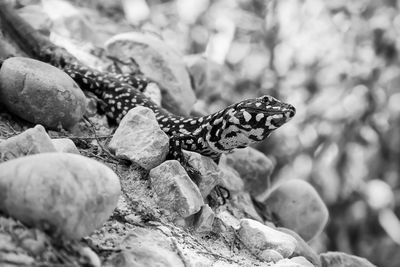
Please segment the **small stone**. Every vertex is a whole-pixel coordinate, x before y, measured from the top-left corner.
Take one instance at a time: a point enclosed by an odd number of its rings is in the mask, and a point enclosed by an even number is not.
[[[262,202],[264,206],[264,215],[273,214],[273,216],[277,221],[278,226],[282,226],[291,229],[297,233],[307,242],[316,236],[321,233],[327,222],[329,216],[327,208],[314,188],[308,183],[302,180],[297,179],[293,179],[284,182],[275,187],[269,195],[266,200]]]
[[[211,158],[203,156],[198,153],[190,151],[183,151],[186,157],[189,164],[200,173],[200,181],[196,181],[197,186],[198,186],[203,198],[207,197],[215,186],[219,184],[221,180],[220,181],[221,172],[217,165]]]
[[[283,259],[270,266],[273,267],[309,267],[309,265],[303,265],[295,261],[292,261],[292,259]]]
[[[231,204],[238,209],[243,212],[246,216],[258,221],[262,222],[263,220],[257,212],[251,199],[250,193],[246,192],[242,192],[242,193],[234,195],[232,195],[231,200]]]
[[[47,128],[57,129],[61,125],[64,129],[69,129],[76,125],[84,115],[86,108],[86,103],[85,96],[77,84],[65,73],[57,68],[42,62],[28,58],[18,57],[13,57],[4,61],[0,71],[0,102],[12,113],[30,122],[44,125]]]
[[[322,265],[322,267],[351,267],[355,266],[360,267],[377,267],[371,263],[367,260],[363,258],[341,252],[328,252],[326,253],[322,253],[320,254],[320,258]]]
[[[219,212],[216,215],[216,228],[219,228],[219,232],[224,232],[228,229],[237,230],[240,228],[240,221],[230,213],[227,211],[224,210]]]
[[[133,58],[139,66],[144,75],[159,85],[162,91],[162,106],[175,114],[188,115],[195,101],[195,96],[191,86],[190,79],[186,66],[183,61],[183,57],[174,50],[166,45],[165,42],[152,33],[140,32],[131,32],[116,35],[106,42],[106,47],[108,54],[125,62],[129,62]]]
[[[292,256],[301,256],[308,260],[310,262],[315,266],[321,266],[321,263],[319,257],[313,249],[295,232],[289,229],[281,227],[279,227],[276,229],[292,236],[293,237],[297,240],[297,245],[294,252]]]
[[[290,260],[295,263],[297,263],[303,267],[303,266],[306,267],[314,267],[314,265],[305,258],[301,256],[297,256],[290,259]]]
[[[77,148],[72,140],[68,138],[60,138],[56,139],[53,139],[51,140],[57,152],[68,153],[80,154],[79,150]]]
[[[257,221],[249,219],[241,219],[240,224],[240,228],[238,232],[242,242],[244,243],[246,247],[256,255],[260,255],[261,252],[267,249],[272,249],[278,252],[285,258],[289,257],[295,251],[297,240],[291,236],[267,226]]]
[[[34,258],[31,257],[27,255],[19,253],[4,253],[0,252],[0,264],[7,263],[11,265],[9,266],[33,266],[34,262],[35,262]]]
[[[37,124],[35,127],[27,130],[0,143],[0,162],[29,155],[48,152],[56,152],[56,149],[51,139],[45,130],[43,126]]]
[[[46,235],[41,231],[37,229],[32,230],[34,231],[34,235],[29,235],[25,238],[23,238],[20,244],[21,246],[22,247],[30,253],[30,255],[40,256],[45,251],[46,247],[46,243],[49,241],[47,235]]]
[[[234,168],[240,175],[240,176],[244,181],[245,186],[245,190],[250,192],[254,196],[261,194],[265,191],[270,187],[270,182],[269,178],[274,168],[274,165],[271,160],[262,153],[255,149],[250,147],[242,149],[238,149],[231,153],[221,158],[222,164],[226,164]]]
[[[148,97],[155,103],[159,106],[161,106],[162,95],[161,94],[161,90],[157,84],[153,82],[149,82],[147,86],[145,91],[142,93]]]
[[[267,249],[263,251],[257,256],[262,260],[268,262],[277,262],[283,259],[283,256],[279,253],[276,251],[272,249]]]
[[[11,160],[0,164],[0,211],[30,226],[34,226],[56,235],[61,235],[70,239],[78,239],[91,233],[106,221],[116,206],[121,190],[118,176],[106,166],[94,160],[79,155],[66,153],[44,153]]]
[[[157,166],[163,162],[168,154],[169,144],[169,138],[161,129],[151,109],[144,107],[137,107],[130,110],[125,117],[121,120],[120,124],[110,142],[109,147],[116,155],[118,157],[129,160],[139,165],[145,169],[149,170]]]
[[[181,267],[185,266],[181,259],[176,252],[176,249],[173,243],[173,238],[167,237],[160,230],[141,228],[135,228],[129,232],[125,239],[121,243],[120,247],[123,251],[112,258],[111,263],[112,266],[121,267],[130,267],[153,266],[168,266],[175,267],[173,266]]]
[[[195,231],[201,233],[210,232],[212,229],[213,223],[215,218],[215,214],[208,204],[202,206],[200,211],[199,212],[196,216],[195,222],[194,225]]]
[[[158,204],[163,208],[169,211],[176,217],[185,218],[198,212],[204,204],[202,196],[197,186],[192,181],[178,161],[174,160],[168,160],[150,171],[149,176],[152,188],[156,193],[158,197]]]

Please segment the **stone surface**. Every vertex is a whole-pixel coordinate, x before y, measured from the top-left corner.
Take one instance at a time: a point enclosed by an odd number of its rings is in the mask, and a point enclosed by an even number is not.
[[[77,148],[72,140],[68,138],[57,138],[51,140],[57,152],[68,153],[80,154],[79,150]]]
[[[320,267],[321,263],[319,257],[313,249],[295,232],[289,229],[281,227],[279,227],[276,229],[292,236],[293,237],[297,240],[297,245],[294,252],[292,256],[302,256],[306,259],[314,265],[312,266],[316,266]]]
[[[213,210],[212,210],[208,204],[202,206],[200,211],[199,212],[196,216],[194,224],[195,231],[201,233],[209,232],[212,230],[213,224],[215,218],[215,214]]]
[[[173,239],[166,236],[159,231],[154,229],[136,228],[131,231],[123,241],[120,247],[123,251],[115,256],[111,261],[112,266],[121,267],[131,267],[154,266],[162,266],[181,267],[185,266],[181,259],[177,253],[173,243]]]
[[[160,87],[162,91],[162,106],[176,114],[188,115],[195,101],[195,96],[192,90],[189,75],[183,61],[183,57],[175,51],[167,46],[162,40],[152,33],[140,32],[131,32],[117,35],[112,38],[106,43],[106,47],[109,54],[127,63],[132,58],[137,62],[143,74],[151,80],[156,82]]]
[[[278,252],[285,258],[289,257],[294,251],[297,243],[296,239],[289,235],[274,229],[263,224],[257,221],[250,219],[240,219],[240,228],[238,231],[241,240],[249,250],[256,255],[260,255],[260,253],[267,249],[272,249]]]
[[[322,265],[322,267],[351,267],[355,266],[360,267],[377,267],[371,263],[367,260],[363,258],[341,252],[328,252],[326,253],[322,253],[320,254],[320,258]]]
[[[250,193],[246,192],[242,192],[239,194],[232,195],[231,200],[231,204],[235,207],[242,211],[246,216],[247,217],[261,222],[263,221],[259,214],[257,212],[251,199]]]
[[[311,267],[315,266],[313,265],[305,259],[301,257],[293,257],[295,258],[287,259],[283,259],[279,261],[270,267]]]
[[[143,107],[138,107],[131,109],[121,121],[109,144],[109,148],[115,153],[117,157],[129,160],[139,165],[145,169],[149,170],[157,166],[163,162],[167,156],[169,145],[169,137],[161,130],[153,112],[149,108]]]
[[[296,256],[298,257],[294,257],[290,259],[292,262],[300,264],[301,266],[308,267],[314,267],[314,265],[305,258],[301,256]]]
[[[9,111],[22,118],[30,122],[44,125],[46,127],[56,129],[60,126],[67,129],[71,128],[79,122],[85,112],[86,106],[86,102],[85,97],[82,91],[74,81],[66,74],[62,71],[48,64],[28,58],[18,57],[15,57],[5,60],[0,70],[0,101]]]
[[[58,152],[33,155],[11,160],[0,164],[0,210],[30,226],[34,226],[57,235],[62,235],[70,239],[78,239],[90,233],[105,222],[111,214],[117,204],[121,189],[118,176],[110,169],[104,165],[94,160],[78,155]]]
[[[261,194],[265,191],[270,187],[270,182],[269,178],[274,168],[274,165],[271,160],[262,153],[255,149],[248,146],[247,148],[235,150],[234,152],[221,157],[220,164],[226,164],[234,168],[240,175],[244,182],[245,186],[245,190],[250,192],[254,196]]]
[[[240,221],[230,213],[226,210],[222,210],[217,213],[215,218],[215,222],[214,226],[215,232],[225,232],[228,230],[238,230],[240,227]]]
[[[18,14],[32,26],[32,27],[40,32],[45,35],[48,36],[50,35],[50,30],[52,26],[52,22],[47,14],[45,13],[40,5],[29,5],[23,7],[16,10]]]
[[[29,155],[48,152],[55,152],[57,151],[49,136],[46,132],[43,126],[37,125],[33,128],[31,128],[15,136],[9,138],[5,140],[0,143],[0,162],[24,156]]]
[[[168,160],[150,171],[149,176],[152,188],[158,196],[158,204],[163,208],[171,212],[172,215],[176,218],[185,218],[198,212],[204,204],[202,196],[197,186],[192,181],[178,161],[174,160]]]
[[[283,256],[278,252],[272,249],[267,249],[258,254],[258,258],[267,262],[277,262],[283,259]]]
[[[282,226],[290,229],[298,233],[307,242],[322,232],[328,220],[329,216],[327,208],[314,188],[308,183],[302,180],[292,179],[277,185],[263,202],[265,214],[273,214],[273,218],[277,221],[278,226]]]
[[[229,190],[232,195],[234,195],[240,193],[245,190],[244,189],[244,183],[240,176],[240,175],[235,169],[228,165],[224,164],[224,161],[220,161],[218,165],[221,171],[221,177],[220,175],[221,181],[221,185]],[[226,155],[222,155],[223,157]]]
[[[203,156],[198,153],[190,151],[183,151],[189,164],[196,170],[200,173],[200,181],[195,181],[204,199],[209,195],[213,188],[221,182],[220,175],[221,177],[221,172],[217,165],[211,158]]]

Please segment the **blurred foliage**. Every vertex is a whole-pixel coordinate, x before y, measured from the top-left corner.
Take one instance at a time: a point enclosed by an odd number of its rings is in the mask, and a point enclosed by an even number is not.
[[[169,44],[186,54],[204,53],[214,63],[216,76],[208,86],[197,93],[205,103],[202,107],[207,113],[247,97],[269,94],[295,105],[297,109],[297,116],[292,121],[274,133],[269,140],[258,147],[277,162],[273,180],[297,178],[310,181],[318,190],[330,210],[330,223],[324,235],[313,243],[319,250],[340,250],[365,257],[379,266],[400,266],[400,225],[399,220],[400,210],[400,69],[398,56],[400,28],[400,4],[393,0],[361,0],[343,1],[301,0],[215,0],[180,0],[172,1],[148,0],[149,12],[145,19],[135,22],[142,28],[158,32]]]
[[[379,266],[400,266],[400,133],[400,70],[398,53],[400,44],[400,3],[395,0],[339,0],[335,1],[309,0],[136,0],[88,0],[83,2],[74,0],[75,4],[96,6],[99,10],[116,20],[127,19],[130,24],[141,29],[156,32],[170,45],[185,54],[205,54],[208,59],[208,84],[196,91],[199,101],[196,107],[199,112],[211,112],[243,99],[268,94],[295,105],[298,113],[291,122],[276,131],[267,141],[257,147],[277,163],[272,176],[274,180],[298,178],[309,181],[316,187],[330,210],[330,222],[325,232],[312,244],[320,251],[339,250],[365,257]]]

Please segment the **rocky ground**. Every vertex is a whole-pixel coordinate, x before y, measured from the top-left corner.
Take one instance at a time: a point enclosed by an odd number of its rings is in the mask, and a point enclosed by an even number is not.
[[[374,266],[366,260],[340,252],[320,252],[307,244],[323,231],[329,217],[328,210],[315,189],[305,181],[290,180],[271,186],[269,179],[275,165],[267,156],[250,147],[223,157],[218,165],[208,158],[189,152],[186,155],[190,164],[200,172],[202,178],[194,184],[178,161],[165,161],[168,150],[168,138],[160,129],[151,110],[140,107],[129,111],[118,128],[110,127],[103,115],[96,115],[93,98],[89,101],[69,77],[49,65],[21,57],[11,57],[3,62],[0,71],[0,259],[1,266],[256,266],[294,267],[321,266]],[[200,80],[198,70],[188,74],[187,67],[202,66],[205,58],[193,57],[188,65],[157,38],[140,32],[130,36],[119,36],[109,40],[107,50],[112,56],[125,60],[127,51],[133,53],[141,71],[153,81],[149,95],[157,102],[177,113],[190,113],[195,99],[191,86],[189,75],[196,81]],[[51,33],[51,19],[43,16],[42,5],[29,5],[18,11],[31,23],[40,21],[35,26],[44,33]],[[5,33],[1,43],[1,55],[25,56]],[[80,52],[75,55],[87,63],[102,69],[108,68],[101,55]],[[223,185],[231,195],[225,204],[215,193],[215,185]],[[80,14],[81,10],[65,2],[57,1]],[[257,205],[253,205],[253,199],[257,199]]]

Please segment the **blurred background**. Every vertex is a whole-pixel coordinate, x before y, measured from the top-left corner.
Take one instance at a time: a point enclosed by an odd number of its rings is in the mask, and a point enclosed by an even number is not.
[[[275,170],[271,178],[273,182],[282,179],[302,179],[310,182],[317,189],[330,211],[330,222],[323,235],[313,241],[313,245],[318,251],[337,250],[365,257],[378,266],[393,267],[400,265],[400,68],[398,55],[400,30],[400,2],[396,0],[338,0],[334,1],[312,0],[122,0],[90,0],[82,2],[75,0],[75,4],[96,6],[102,13],[117,20],[124,18],[134,27],[157,33],[171,46],[186,55],[185,59],[197,77],[193,81],[198,99],[195,110],[199,112],[212,112],[243,99],[268,94],[294,105],[298,113],[292,121],[276,131],[268,140],[257,147],[276,163]]]

